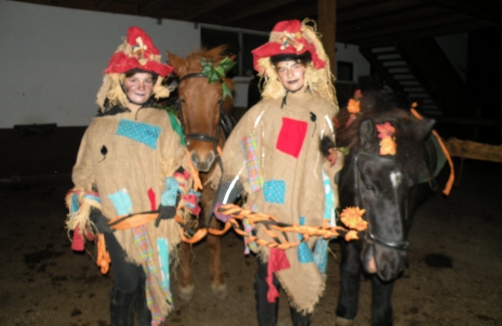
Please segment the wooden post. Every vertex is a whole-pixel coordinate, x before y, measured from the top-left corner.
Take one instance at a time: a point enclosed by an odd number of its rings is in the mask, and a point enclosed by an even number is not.
[[[322,42],[324,46],[326,52],[330,60],[331,70],[335,74],[336,63],[335,58],[336,26],[336,0],[318,0],[318,20],[317,22],[318,26],[318,30],[322,35]]]

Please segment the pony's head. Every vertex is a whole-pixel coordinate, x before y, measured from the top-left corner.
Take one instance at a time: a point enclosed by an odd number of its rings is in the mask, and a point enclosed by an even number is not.
[[[222,147],[225,139],[220,123],[222,116],[229,111],[232,106],[232,97],[226,96],[225,92],[233,89],[233,81],[224,77],[225,69],[221,68],[222,62],[227,63],[233,61],[234,57],[227,58],[224,54],[225,46],[220,46],[209,50],[205,48],[189,54],[185,59],[167,52],[168,59],[179,79],[178,92],[178,116],[180,120],[190,154],[190,158],[195,168],[202,172],[208,172],[211,168],[217,155],[216,150],[218,146]]]
[[[346,158],[344,167],[340,173],[339,187],[341,208],[349,206],[356,206],[367,210],[363,217],[368,223],[368,228],[362,238],[363,247],[361,257],[364,268],[368,273],[377,273],[382,280],[387,281],[396,278],[407,266],[408,231],[411,223],[411,215],[409,207],[409,198],[412,187],[417,184],[420,177],[426,170],[424,147],[426,138],[430,133],[434,120],[418,120],[408,111],[398,107],[395,101],[385,95],[375,94],[361,98],[361,110],[357,117],[347,128],[343,127],[338,130],[338,146],[348,147],[350,152]]]

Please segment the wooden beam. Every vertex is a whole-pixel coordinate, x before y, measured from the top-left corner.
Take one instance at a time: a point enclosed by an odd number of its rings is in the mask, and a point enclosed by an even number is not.
[[[185,20],[191,20],[208,12],[216,8],[220,7],[236,0],[211,0],[209,1],[200,1],[200,5],[196,6],[190,10],[185,14]]]
[[[95,0],[95,9],[99,11],[102,11],[106,6],[112,2],[114,1],[112,0]]]
[[[161,9],[171,1],[169,0],[150,0],[144,5],[140,6],[140,13],[143,15],[149,15]]]
[[[227,24],[234,21],[251,16],[265,12],[269,11],[275,8],[286,5],[293,2],[298,0],[276,0],[274,1],[270,1],[262,3],[257,5],[253,5],[253,7],[245,8],[241,8],[236,12],[232,13],[228,13],[227,18],[223,20],[222,24]]]
[[[339,21],[344,22],[356,20],[370,19],[383,14],[400,10],[405,10],[411,7],[416,6],[416,2],[405,1],[401,0],[389,0],[385,1],[372,1],[372,2],[359,7],[357,6],[338,10]]]
[[[292,19],[297,19],[302,20],[307,17],[311,17],[317,15],[317,4],[313,4],[315,5],[305,6],[304,7],[282,12],[271,16],[269,18],[265,18],[258,21],[250,21],[246,22],[247,28],[252,29],[270,31],[273,26],[278,22],[283,20]]]
[[[414,30],[428,28],[438,28],[442,26],[454,23],[462,22],[472,20],[467,16],[455,14],[448,14],[444,15],[431,16],[424,18],[421,17],[417,19],[410,18],[407,22],[397,25],[389,22],[384,26],[369,26],[364,29],[360,29],[351,31],[341,32],[337,35],[341,38],[347,38],[352,40],[367,39],[384,35],[392,34],[398,32],[400,33],[408,31],[411,38]]]
[[[470,19],[472,20],[458,22],[452,24],[435,26],[424,28],[417,28],[417,30],[401,32],[399,30],[400,26],[395,26],[398,32],[389,34],[363,38],[353,39],[339,36],[339,42],[343,42],[355,45],[373,47],[378,46],[393,45],[401,41],[430,37],[434,37],[453,34],[463,33],[474,30],[499,26],[498,24],[484,20]]]
[[[337,25],[338,23],[337,32],[340,33],[364,29],[368,28],[372,29],[378,26],[383,26],[391,24],[396,25],[401,23],[410,21],[411,17],[426,17],[435,16],[439,14],[445,14],[449,12],[446,9],[421,5],[407,8],[402,10],[392,11],[358,20],[347,20],[345,16],[338,10]]]
[[[487,19],[500,24],[502,23],[502,4],[498,1],[484,1],[462,0],[422,0],[426,3],[435,5],[472,16],[482,19]]]
[[[331,67],[331,71],[334,75],[336,68],[335,54],[336,32],[336,19],[337,15],[336,0],[317,0],[318,8],[318,22],[318,30],[322,35],[322,42],[325,50],[330,62]]]

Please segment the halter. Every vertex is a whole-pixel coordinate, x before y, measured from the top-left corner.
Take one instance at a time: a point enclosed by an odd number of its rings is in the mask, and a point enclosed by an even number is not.
[[[353,169],[356,194],[355,199],[355,206],[364,207],[364,202],[361,195],[360,190],[360,171],[358,167],[359,156],[363,156],[374,160],[386,162],[394,162],[394,160],[390,158],[380,156],[376,156],[371,154],[362,152],[358,152],[354,157],[354,164]],[[409,245],[409,241],[404,240],[392,241],[385,241],[376,237],[371,230],[371,222],[368,218],[368,227],[365,234],[365,240],[370,243],[375,242],[395,250],[400,250],[404,251],[408,249]],[[395,195],[393,199],[396,199]]]
[[[215,151],[218,145],[220,136],[221,128],[220,124],[225,123],[223,122],[224,110],[223,103],[223,99],[219,100],[220,107],[218,120],[221,122],[217,126],[216,135],[214,136],[203,133],[196,132],[187,134],[185,131],[184,121],[183,116],[183,112],[179,100],[176,101],[176,109],[180,115],[180,122],[183,133],[186,139],[190,139],[207,142],[213,143]],[[208,78],[202,73],[191,73],[184,76],[180,79],[180,84],[184,80],[191,78]]]

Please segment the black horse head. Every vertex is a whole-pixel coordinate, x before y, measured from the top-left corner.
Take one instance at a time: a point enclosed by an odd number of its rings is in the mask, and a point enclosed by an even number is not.
[[[384,95],[365,96],[360,103],[361,110],[358,116],[349,126],[339,128],[337,136],[337,146],[349,148],[350,152],[345,159],[345,164],[339,177],[340,209],[351,206],[363,208],[367,211],[363,217],[368,223],[368,228],[361,237],[361,260],[366,272],[375,273],[385,282],[397,277],[407,266],[408,231],[411,223],[410,192],[413,186],[417,184],[427,170],[424,150],[425,140],[429,134],[434,123],[433,119],[417,120],[411,113],[396,106],[396,102]]]

